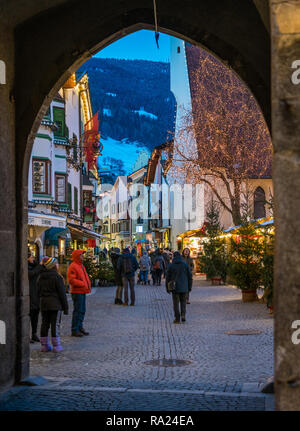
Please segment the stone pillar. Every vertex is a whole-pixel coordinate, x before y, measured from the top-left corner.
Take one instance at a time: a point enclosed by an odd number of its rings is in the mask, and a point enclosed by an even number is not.
[[[275,196],[276,249],[275,256],[275,397],[277,410],[300,410],[300,344],[293,344],[292,336],[296,329],[292,328],[293,321],[300,320],[300,78],[300,0],[283,1],[270,0],[271,27],[272,41],[272,129],[274,148],[274,158],[273,173]],[[298,67],[294,62],[299,59]]]
[[[14,101],[12,92],[14,79],[14,43],[13,30],[0,23],[0,57],[2,70],[0,88],[0,317],[2,332],[4,327],[6,334],[5,341],[2,333],[0,339],[0,390],[14,383],[15,379],[17,353],[16,340],[16,311],[17,307],[16,298],[16,256],[18,252],[16,245],[16,202],[15,179],[15,137],[14,133],[15,129],[15,112]],[[7,344],[1,344],[4,340]]]

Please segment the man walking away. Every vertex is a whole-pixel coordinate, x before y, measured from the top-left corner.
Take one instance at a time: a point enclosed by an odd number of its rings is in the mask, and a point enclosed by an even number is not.
[[[83,250],[74,250],[72,254],[72,262],[68,269],[67,277],[70,285],[70,292],[72,296],[73,304],[72,327],[72,336],[81,337],[84,335],[90,335],[83,327],[83,323],[85,315],[86,309],[86,294],[91,292],[91,283],[85,268],[83,264],[83,254],[86,252]]]
[[[38,320],[40,309],[40,300],[38,295],[37,284],[37,279],[39,275],[44,268],[42,264],[38,264],[34,261],[34,257],[29,252],[28,257],[28,275],[29,281],[30,303],[30,316],[31,326],[32,332],[31,343],[40,342],[40,340],[37,334]]]
[[[135,305],[135,293],[134,289],[135,279],[135,273],[139,266],[135,256],[131,254],[128,248],[125,248],[122,252],[122,254],[119,259],[117,265],[117,269],[122,277],[124,292],[124,301],[123,305],[128,307],[128,283],[130,288],[130,298],[131,302],[130,305],[133,306]]]
[[[147,251],[144,251],[143,255],[140,259],[139,266],[140,264],[141,283],[144,283],[142,284],[146,285],[148,280],[148,275],[151,265],[151,261],[149,256],[148,255]]]
[[[182,257],[184,261],[189,267],[193,275],[194,266],[194,262],[193,260],[190,256],[190,249],[185,247],[182,253]],[[187,295],[187,304],[190,304],[190,297],[188,292]]]
[[[180,323],[180,316],[182,322],[186,322],[186,295],[191,291],[192,287],[192,275],[191,271],[189,267],[183,260],[179,251],[174,252],[173,260],[169,267],[167,271],[166,280],[166,288],[170,281],[175,281],[175,290],[172,294],[174,312],[175,316],[174,324]],[[178,308],[180,303],[180,309]]]
[[[115,276],[115,280],[117,287],[115,297],[115,304],[120,305],[124,304],[123,303],[122,299],[123,289],[123,283],[122,278],[120,273],[117,269],[117,264],[118,260],[121,255],[120,250],[119,248],[115,248],[110,252],[110,256],[114,271]]]
[[[162,274],[165,270],[165,263],[164,259],[160,250],[159,250],[153,264],[153,268],[155,276],[155,281],[158,286],[162,285],[161,284],[161,278]]]

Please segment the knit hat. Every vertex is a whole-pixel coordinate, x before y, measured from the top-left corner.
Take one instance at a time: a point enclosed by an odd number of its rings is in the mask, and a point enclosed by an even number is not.
[[[52,257],[47,257],[47,256],[42,259],[42,263],[43,265],[47,270],[52,269],[55,267],[58,262],[56,261],[58,260]]]

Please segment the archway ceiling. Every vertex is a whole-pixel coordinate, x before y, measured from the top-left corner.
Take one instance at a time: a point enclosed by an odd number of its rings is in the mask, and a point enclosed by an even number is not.
[[[18,24],[15,31],[16,43],[16,73],[15,90],[17,129],[17,139],[20,155],[26,151],[26,141],[35,119],[48,94],[52,97],[51,90],[55,91],[77,67],[98,49],[131,32],[143,28],[153,28],[153,0],[113,0],[109,2],[96,0],[38,0],[25,0],[21,2],[9,1],[0,11],[9,16],[13,13],[13,6],[16,2],[14,13],[14,22]],[[236,71],[249,87],[258,101],[268,123],[270,124],[270,45],[269,34],[253,1],[219,0],[157,0],[158,23],[160,28],[170,34],[204,46],[215,54]],[[25,17],[26,21],[21,22],[21,17]]]

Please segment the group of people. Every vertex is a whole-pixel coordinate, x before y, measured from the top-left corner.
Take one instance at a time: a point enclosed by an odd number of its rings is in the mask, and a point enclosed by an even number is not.
[[[161,279],[164,274],[166,288],[170,281],[174,281],[176,286],[172,294],[175,319],[174,323],[186,322],[186,304],[190,303],[189,294],[192,288],[194,263],[190,255],[190,251],[187,247],[183,250],[182,254],[178,251],[173,253],[168,249],[144,250],[138,262],[136,257],[136,253],[128,248],[123,249],[122,254],[119,248],[113,248],[109,253],[114,270],[116,285],[115,304],[119,305],[128,306],[129,302],[128,287],[130,290],[130,306],[135,306],[135,272],[139,269],[139,273],[138,284],[150,284],[149,274],[152,274],[153,285],[161,286]],[[124,301],[123,298],[123,291],[124,293]]]
[[[53,351],[59,353],[62,349],[60,337],[60,326],[62,313],[68,315],[68,303],[65,282],[59,271],[59,265],[57,259],[46,256],[41,260],[39,264],[34,261],[34,257],[29,252],[28,259],[28,272],[30,292],[30,316],[32,333],[31,342],[41,342],[41,352]],[[83,325],[86,309],[86,294],[91,293],[91,283],[83,263],[83,258],[84,250],[74,250],[72,256],[72,262],[68,269],[67,276],[73,303],[72,327],[71,336],[82,337],[90,334],[84,329]],[[38,320],[41,311],[42,319],[40,333],[40,338],[37,334]],[[51,338],[52,344],[50,344],[49,333],[51,329]]]
[[[189,293],[192,288],[192,281],[193,261],[190,256],[189,248],[184,249],[182,254],[177,251],[173,253],[169,250],[144,251],[138,262],[135,254],[126,247],[121,254],[120,249],[116,248],[109,253],[114,268],[116,285],[115,304],[121,304],[125,306],[135,306],[135,272],[140,268],[140,284],[148,284],[148,274],[152,274],[153,284],[160,286],[162,277],[164,273],[166,288],[171,280],[175,283],[175,288],[172,294],[175,319],[174,323],[186,322],[186,305],[189,301]],[[60,352],[62,349],[60,337],[60,325],[63,312],[67,316],[69,309],[64,278],[60,275],[58,261],[53,257],[46,256],[38,263],[34,262],[34,258],[29,252],[28,259],[28,271],[30,291],[30,316],[32,332],[31,342],[41,342],[41,352]],[[83,326],[86,310],[86,294],[91,293],[91,282],[83,263],[84,250],[75,250],[72,254],[72,262],[68,269],[67,278],[73,303],[71,336],[80,337],[90,335]],[[42,317],[40,337],[37,335],[38,321],[40,312]],[[51,331],[51,343],[50,345],[49,330]],[[129,302],[129,289],[130,291],[130,305]]]

